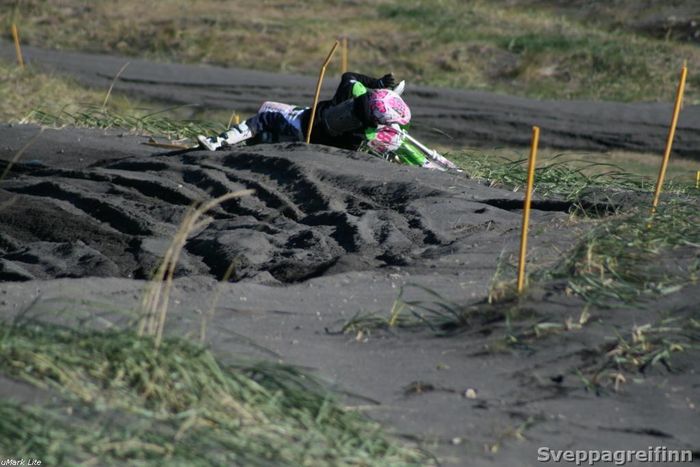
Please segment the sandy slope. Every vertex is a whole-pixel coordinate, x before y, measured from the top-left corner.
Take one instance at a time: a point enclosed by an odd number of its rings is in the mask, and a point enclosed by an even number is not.
[[[158,262],[185,209],[191,202],[242,188],[255,188],[255,195],[225,204],[212,212],[212,223],[191,237],[181,263],[167,332],[195,337],[219,287],[216,281],[231,260],[236,261],[236,283],[224,284],[216,311],[207,324],[207,343],[222,357],[243,354],[306,366],[349,396],[347,401],[402,435],[417,439],[449,465],[535,465],[539,445],[560,449],[644,449],[653,445],[698,450],[698,387],[700,379],[691,353],[677,361],[675,374],[655,368],[619,393],[592,394],[571,371],[594,364],[618,333],[628,333],[634,324],[656,321],[661,312],[693,313],[700,296],[699,286],[638,309],[607,311],[592,309],[592,323],[584,328],[499,352],[484,352],[506,326],[495,311],[475,320],[459,334],[441,339],[428,332],[375,333],[357,340],[355,335],[332,333],[358,312],[387,312],[402,286],[418,283],[462,304],[483,299],[501,254],[516,252],[521,194],[488,187],[460,176],[395,165],[357,153],[303,144],[270,145],[220,152],[161,153],[140,143],[146,139],[106,130],[44,130],[0,188],[0,220],[0,315],[8,319],[20,312],[64,323],[124,324],[129,316],[113,310],[134,308],[140,300],[147,274]],[[567,202],[537,199],[533,208],[532,260],[550,261],[575,240],[580,226],[568,222]],[[554,289],[537,291],[523,306],[538,321],[578,320],[584,304]],[[0,126],[0,159],[8,161],[38,130],[35,126]],[[41,393],[14,382],[3,385],[3,396],[42,399]],[[423,290],[408,286],[406,299],[429,298]],[[476,399],[463,397],[468,388],[476,389]]]
[[[571,150],[596,150],[619,149],[660,153],[664,148],[671,116],[672,103],[632,103],[569,101],[540,101],[481,92],[414,86],[409,83],[406,99],[413,111],[413,132],[430,143],[499,147],[529,144],[531,125],[539,125],[542,129],[541,146]],[[91,86],[106,90],[117,73],[126,62],[130,63],[117,84],[117,89],[136,95],[178,104],[197,104],[212,108],[235,110],[245,115],[256,111],[263,101],[270,100],[308,106],[312,101],[316,78],[219,67],[157,63],[139,59],[62,51],[51,51],[27,46],[24,51],[28,61],[47,70],[64,72]],[[674,149],[678,155],[700,159],[700,106],[687,105],[681,114]],[[14,50],[10,43],[0,41],[0,57],[10,60],[14,58]],[[337,84],[337,78],[327,77],[322,95],[330,97]]]

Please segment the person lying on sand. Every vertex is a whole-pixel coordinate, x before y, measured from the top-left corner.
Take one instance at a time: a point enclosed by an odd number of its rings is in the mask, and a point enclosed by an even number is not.
[[[404,126],[409,123],[411,115],[409,108],[398,94],[392,91],[396,83],[391,73],[377,79],[357,73],[347,72],[342,75],[340,83],[332,99],[318,102],[310,143],[320,144],[353,150],[357,150],[365,140],[364,129],[394,122]],[[237,125],[232,126],[229,130],[217,136],[206,137],[200,134],[197,139],[203,147],[212,151],[234,145],[244,141],[269,143],[289,141],[306,141],[311,111],[309,107],[300,107],[274,102],[264,102],[256,115]]]
[[[388,160],[426,168],[442,170],[459,170],[453,163],[408,135],[407,128],[411,118],[410,108],[400,96],[404,86],[403,81],[397,85],[393,75],[389,73],[378,79],[357,73],[347,72],[342,75],[340,83],[332,99],[319,102],[315,116],[310,142],[352,150],[363,150]],[[209,137],[200,134],[197,138],[201,147],[214,151],[241,143],[270,143],[306,140],[311,112],[310,108],[268,101],[263,103],[256,115],[218,135]]]

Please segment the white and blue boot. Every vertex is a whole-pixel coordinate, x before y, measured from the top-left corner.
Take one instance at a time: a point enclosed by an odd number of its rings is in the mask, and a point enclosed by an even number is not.
[[[227,131],[217,136],[208,137],[204,135],[198,135],[197,138],[201,146],[211,151],[215,151],[221,148],[233,146],[249,139],[255,135],[247,124],[244,122],[233,126]]]

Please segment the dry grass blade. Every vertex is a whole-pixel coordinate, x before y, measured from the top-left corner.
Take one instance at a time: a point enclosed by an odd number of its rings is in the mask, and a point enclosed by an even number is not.
[[[130,63],[131,62],[126,62],[120,69],[114,77],[110,85],[103,102],[102,107],[103,112],[106,108],[107,103],[112,92],[114,86],[116,82],[119,78],[122,73],[123,73]]]
[[[252,194],[255,190],[241,190],[220,196],[197,207],[191,207],[187,212],[166,253],[162,262],[150,284],[142,302],[142,311],[143,315],[139,327],[139,335],[147,334],[155,337],[157,346],[161,343],[169,302],[169,296],[172,288],[174,272],[181,252],[189,235],[203,225],[199,220],[204,213],[223,203],[232,199]]]

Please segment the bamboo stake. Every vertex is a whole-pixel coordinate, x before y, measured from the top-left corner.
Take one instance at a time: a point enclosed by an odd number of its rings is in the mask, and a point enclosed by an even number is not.
[[[656,212],[670,156],[674,137],[677,124],[682,103],[687,73],[687,67],[683,65],[681,72],[680,78],[677,90],[673,114],[671,124],[669,130],[664,154],[655,189],[651,212],[652,216]]]
[[[682,67],[685,68],[687,68],[687,59],[684,59]],[[684,107],[684,102],[682,101],[681,100],[680,109],[682,111]]]
[[[529,224],[531,197],[533,188],[535,167],[539,140],[540,128],[533,125],[532,132],[531,147],[528,168],[527,184],[524,203],[523,214],[519,259],[517,285],[517,290],[519,294],[523,292],[525,283],[525,268],[527,245],[527,239]]]
[[[696,172],[696,189],[700,189],[700,170]]]
[[[348,40],[347,36],[346,36],[342,38],[341,61],[341,74],[347,73],[348,69]]]
[[[314,121],[320,93],[322,82],[325,74],[326,68],[339,45],[339,41],[336,40],[323,65],[320,70],[318,81],[317,83],[314,101],[311,111],[311,113],[307,131],[306,144],[310,144],[311,135],[313,128]]]
[[[24,61],[23,56],[21,50],[18,31],[16,24],[12,23],[11,27],[11,31],[15,47],[17,59],[18,63],[21,68],[24,68]]]
[[[233,111],[228,122],[227,129],[231,128],[232,124],[236,124],[236,125],[240,124],[240,117],[236,111]]]

